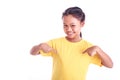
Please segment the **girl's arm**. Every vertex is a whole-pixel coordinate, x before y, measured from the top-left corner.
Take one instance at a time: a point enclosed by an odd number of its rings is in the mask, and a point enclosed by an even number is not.
[[[102,64],[107,67],[110,68],[114,67],[113,66],[113,63],[110,57],[100,48],[96,46],[95,46],[97,50],[97,52],[102,61]]]
[[[113,63],[111,59],[100,47],[96,46],[93,46],[89,48],[84,51],[83,53],[87,52],[90,56],[92,56],[96,54],[97,53],[101,59],[103,65],[109,68],[112,68],[113,67]]]
[[[34,55],[38,55],[40,50],[41,50],[46,53],[47,53],[54,50],[54,49],[50,47],[47,43],[41,43],[41,44],[33,46],[31,50],[30,49],[30,54]]]

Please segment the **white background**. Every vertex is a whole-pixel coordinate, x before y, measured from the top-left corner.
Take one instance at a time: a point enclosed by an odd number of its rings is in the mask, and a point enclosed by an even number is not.
[[[0,80],[50,80],[51,76],[52,66],[52,61],[51,57],[44,57],[40,55],[36,56],[32,56],[29,52],[32,47],[33,46],[42,42],[49,40],[53,38],[64,36],[64,34],[62,26],[62,12],[67,8],[73,6],[78,6],[82,8],[86,15],[86,23],[82,31],[83,35],[83,38],[95,44],[100,46],[112,59],[114,63],[114,67],[111,69],[103,67],[100,67],[93,65],[90,66],[89,69],[87,76],[87,80],[120,80],[120,56],[119,58],[120,50],[120,46],[119,48],[120,43],[119,28],[120,26],[119,21],[120,17],[119,0],[0,0]]]

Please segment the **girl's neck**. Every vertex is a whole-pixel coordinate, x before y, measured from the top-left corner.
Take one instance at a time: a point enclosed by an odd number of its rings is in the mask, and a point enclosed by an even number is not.
[[[74,38],[70,38],[66,37],[67,40],[71,42],[77,42],[81,41],[82,38],[80,37]]]

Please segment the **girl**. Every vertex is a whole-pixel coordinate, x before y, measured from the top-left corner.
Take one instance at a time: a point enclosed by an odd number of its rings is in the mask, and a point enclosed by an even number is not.
[[[53,67],[52,80],[85,80],[85,79],[89,65],[90,64],[92,63],[97,65],[99,66],[103,66],[101,65],[108,67],[108,68],[112,68],[113,67],[113,63],[110,57],[98,46],[94,45],[87,41],[81,38],[83,37],[79,36],[81,35],[81,30],[84,26],[85,22],[85,15],[81,8],[77,7],[71,7],[67,9],[66,9],[62,16],[63,24],[64,25],[63,28],[66,35],[65,37],[62,37],[50,40],[48,42],[42,43],[38,45],[36,45],[32,48],[30,53],[33,55],[39,54],[43,55],[50,56],[53,58]]]

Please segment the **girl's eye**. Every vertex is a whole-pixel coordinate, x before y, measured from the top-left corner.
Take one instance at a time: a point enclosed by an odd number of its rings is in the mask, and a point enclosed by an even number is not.
[[[75,25],[71,25],[71,27],[75,27]]]
[[[68,25],[64,25],[64,28],[68,27],[66,26]]]

